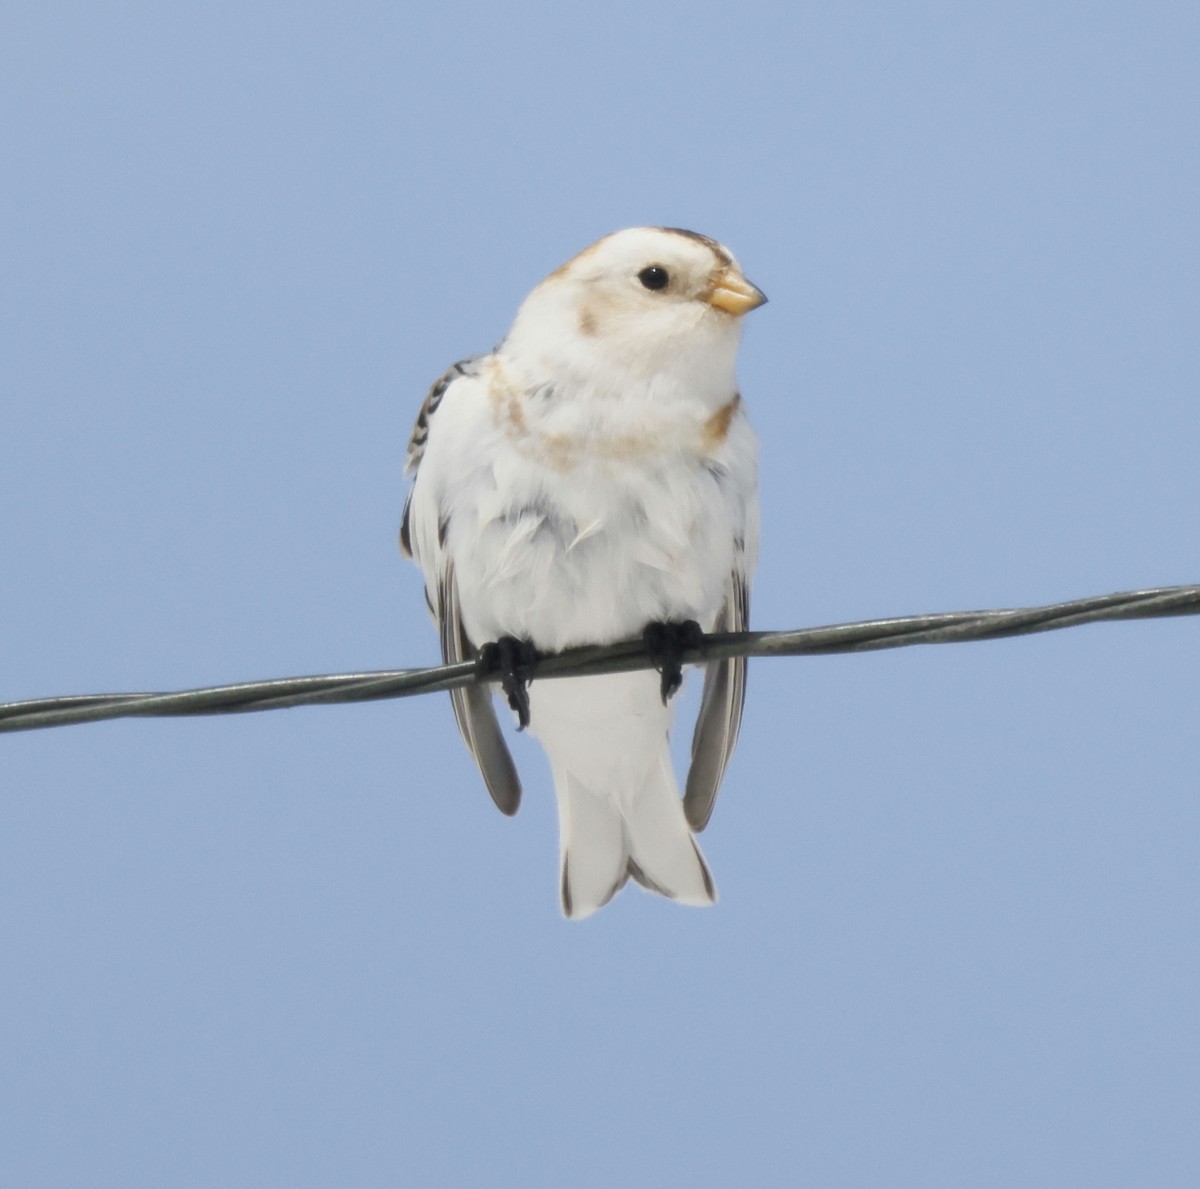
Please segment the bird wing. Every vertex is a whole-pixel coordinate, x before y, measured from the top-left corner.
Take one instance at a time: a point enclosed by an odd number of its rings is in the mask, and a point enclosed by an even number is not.
[[[416,477],[404,509],[400,532],[401,552],[417,561],[425,576],[426,600],[439,629],[443,660],[450,665],[475,658],[476,649],[463,628],[458,591],[451,560],[445,550],[446,518],[429,486],[421,483],[420,465],[425,453],[433,417],[448,392],[459,378],[477,375],[476,360],[468,359],[455,364],[435,382],[423,402],[409,443],[405,470]],[[518,810],[522,791],[515,765],[505,742],[493,706],[490,686],[474,684],[450,690],[455,719],[465,743],[475,760],[494,802],[503,813],[510,815]]]
[[[701,705],[693,737],[692,756],[683,799],[686,818],[694,831],[701,832],[709,821],[725,770],[737,743],[745,697],[747,669],[745,656],[707,662]],[[712,632],[739,632],[747,629],[749,617],[749,589],[744,550],[739,547],[725,602],[712,628]]]
[[[478,765],[489,792],[498,808],[507,815],[515,814],[519,806],[522,790],[514,762],[503,737],[495,711],[490,685],[473,684],[450,690],[455,718],[465,743]],[[447,665],[475,658],[475,649],[462,628],[458,596],[451,563],[446,563],[440,583],[438,619],[443,657]]]

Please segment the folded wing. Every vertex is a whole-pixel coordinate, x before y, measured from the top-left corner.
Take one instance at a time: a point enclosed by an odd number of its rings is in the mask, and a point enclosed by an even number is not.
[[[692,756],[683,801],[688,823],[695,832],[702,831],[709,821],[724,774],[737,742],[745,699],[746,679],[746,657],[707,662],[701,705],[693,737]],[[744,564],[738,564],[732,574],[726,600],[712,630],[717,633],[747,631],[749,616],[749,590]],[[739,552],[739,563],[744,562],[744,554]]]

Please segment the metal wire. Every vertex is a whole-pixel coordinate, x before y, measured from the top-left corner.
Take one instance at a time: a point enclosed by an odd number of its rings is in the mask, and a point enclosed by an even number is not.
[[[1200,614],[1200,584],[1125,592],[1036,607],[889,618],[790,631],[707,634],[699,646],[682,654],[685,664],[739,656],[797,656],[869,651],[919,644],[954,643],[999,639],[1096,622]],[[473,661],[439,667],[274,679],[166,693],[75,695],[0,704],[0,733],[128,717],[167,717],[253,712],[308,705],[373,701],[443,691],[481,681]],[[579,648],[540,658],[534,672],[538,679],[600,674],[651,668],[650,660],[640,639],[610,645]]]

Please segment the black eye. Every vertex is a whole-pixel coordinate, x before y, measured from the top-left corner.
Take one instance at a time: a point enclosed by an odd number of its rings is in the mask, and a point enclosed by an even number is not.
[[[661,290],[667,287],[670,281],[670,277],[666,269],[657,265],[651,265],[638,273],[638,279],[644,287],[650,290]]]

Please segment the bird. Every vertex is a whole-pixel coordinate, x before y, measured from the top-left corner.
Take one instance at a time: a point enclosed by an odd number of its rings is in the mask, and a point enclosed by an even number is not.
[[[405,470],[413,479],[402,517],[400,549],[419,566],[446,664],[473,660],[491,680],[451,690],[456,723],[498,809],[511,816],[521,803],[522,785],[495,712],[495,678],[521,729],[528,727],[549,757],[559,817],[559,895],[564,916],[581,920],[601,908],[628,880],[688,906],[714,904],[717,890],[696,836],[707,824],[738,735],[745,697],[746,658],[708,661],[684,793],[680,794],[668,746],[683,654],[709,632],[745,631],[758,546],[757,445],[734,373],[743,316],[767,301],[725,246],[705,235],[678,228],[638,226],[608,234],[547,275],[521,304],[509,332],[492,352],[455,362],[433,385],[421,406],[408,446]],[[656,670],[531,681],[538,657],[581,645],[602,645],[640,637]]]

